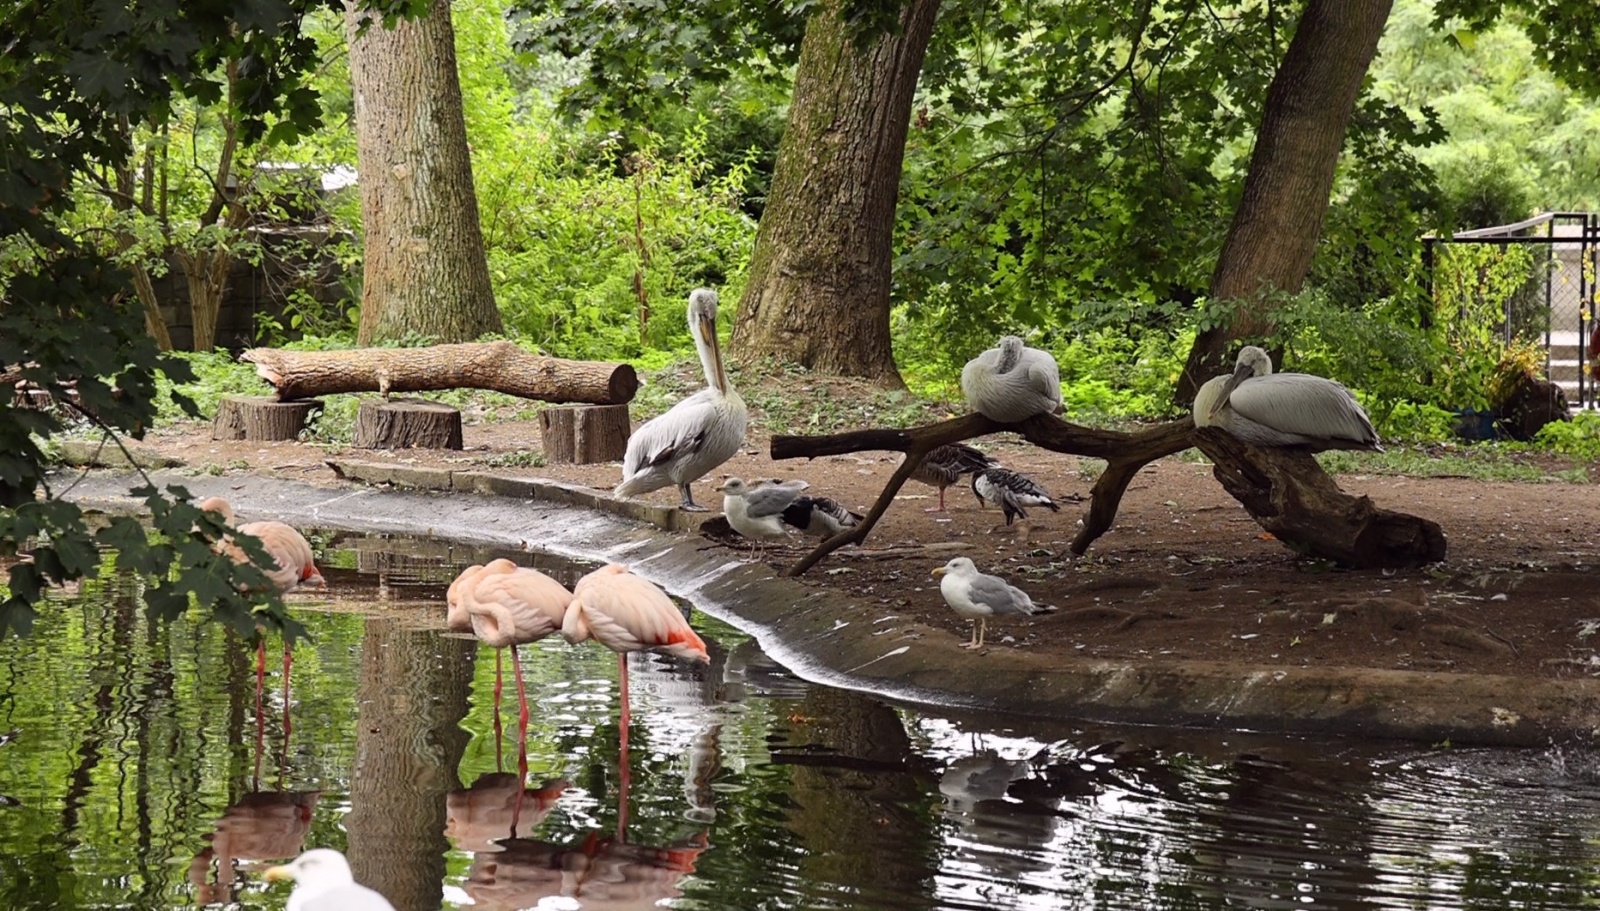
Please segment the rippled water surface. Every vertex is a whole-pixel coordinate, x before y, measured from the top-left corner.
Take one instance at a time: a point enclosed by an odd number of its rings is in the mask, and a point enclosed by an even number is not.
[[[1592,908],[1600,853],[1600,779],[1590,754],[1559,749],[1521,752],[1408,747],[951,717],[798,681],[767,659],[747,636],[697,613],[714,658],[708,669],[637,656],[630,665],[634,708],[625,773],[617,717],[617,659],[607,651],[546,640],[521,651],[534,711],[520,754],[510,665],[496,737],[494,652],[442,631],[443,587],[460,567],[493,555],[427,543],[345,536],[324,547],[330,592],[290,598],[315,638],[296,649],[287,702],[276,639],[268,645],[268,673],[258,697],[254,649],[211,624],[149,624],[131,585],[103,579],[47,610],[30,639],[0,645],[0,908],[283,908],[289,890],[261,882],[263,867],[317,845],[346,850],[359,879],[387,894],[398,908],[781,909]],[[540,566],[570,584],[584,568],[540,561]]]

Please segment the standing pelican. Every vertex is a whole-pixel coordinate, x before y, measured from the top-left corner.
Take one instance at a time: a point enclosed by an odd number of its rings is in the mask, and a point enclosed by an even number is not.
[[[628,652],[652,650],[703,663],[710,663],[705,643],[690,626],[679,609],[661,589],[618,564],[609,564],[584,576],[576,585],[561,628],[562,636],[573,645],[590,638],[618,654],[621,697],[620,727],[622,742],[625,749],[630,715],[627,666]]]
[[[717,340],[716,327],[718,296],[714,290],[701,288],[690,293],[687,314],[688,322],[706,378],[707,388],[679,402],[667,412],[645,423],[631,435],[626,450],[621,483],[615,488],[614,497],[632,496],[674,485],[680,490],[682,510],[705,511],[693,501],[690,485],[735,454],[743,442],[747,424],[747,407],[728,381]]]
[[[959,615],[973,622],[973,638],[963,648],[982,648],[987,618],[991,616],[1032,615],[1053,610],[1049,607],[1035,604],[1028,594],[1006,582],[1003,578],[979,572],[971,558],[957,557],[932,571],[932,576],[941,577],[940,585],[941,593],[949,606]]]
[[[960,443],[937,446],[928,452],[921,463],[910,474],[910,479],[936,487],[939,492],[939,503],[937,507],[929,507],[925,511],[942,513],[945,509],[945,489],[958,482],[962,476],[992,467],[995,463],[989,456],[974,447]]]
[[[1245,346],[1239,353],[1233,374],[1209,379],[1198,391],[1192,411],[1196,427],[1216,426],[1248,444],[1275,447],[1302,447],[1312,452],[1334,449],[1381,450],[1378,437],[1365,412],[1347,387],[1326,378],[1296,373],[1274,373],[1269,355],[1257,346]]]
[[[1062,407],[1058,365],[1054,358],[1043,350],[1026,348],[1022,338],[1008,334],[1001,339],[998,347],[986,350],[966,364],[962,372],[961,385],[968,406],[992,420],[1004,423],[1021,421],[1038,414],[1060,412]]]

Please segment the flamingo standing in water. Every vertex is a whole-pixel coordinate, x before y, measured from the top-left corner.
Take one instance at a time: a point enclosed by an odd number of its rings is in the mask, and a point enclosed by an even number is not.
[[[302,585],[325,587],[326,581],[315,564],[312,548],[304,536],[294,528],[280,521],[259,521],[238,525],[235,530],[257,538],[273,562],[272,566],[258,566],[280,594],[286,594]],[[226,526],[235,526],[235,513],[226,499],[214,496],[198,502],[198,509],[218,513]],[[249,564],[251,560],[229,535],[217,542],[216,551],[238,564]],[[286,640],[283,649],[284,704],[288,705],[292,652]],[[258,698],[265,671],[265,639],[257,639],[257,682]]]
[[[457,594],[465,605],[473,632],[480,641],[494,648],[510,648],[519,700],[519,723],[524,730],[530,718],[525,689],[516,649],[517,645],[531,643],[560,630],[573,595],[557,581],[534,569],[517,566],[503,557],[484,565],[474,578],[466,578],[474,571],[470,567],[456,581],[462,585]],[[499,701],[499,683],[497,674],[496,705]]]
[[[576,585],[562,625],[561,634],[571,645],[592,639],[618,654],[621,697],[620,731],[622,745],[625,750],[630,717],[627,654],[638,651],[658,651],[680,658],[710,663],[705,643],[690,626],[679,609],[659,587],[629,571],[627,567],[619,564],[608,564],[584,576]]]

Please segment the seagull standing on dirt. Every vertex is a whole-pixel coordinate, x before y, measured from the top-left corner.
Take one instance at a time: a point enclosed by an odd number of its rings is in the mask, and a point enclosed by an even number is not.
[[[730,526],[741,535],[751,540],[753,556],[757,547],[770,540],[783,540],[787,535],[782,515],[802,494],[805,482],[792,482],[775,484],[759,482],[752,487],[737,477],[730,477],[717,489],[723,493],[723,510]]]
[[[347,861],[343,854],[333,849],[321,848],[306,851],[289,864],[269,868],[264,875],[267,881],[294,880],[296,884],[286,904],[287,911],[395,911],[393,905],[381,894],[365,886],[355,883]]]
[[[974,649],[982,647],[987,617],[1020,615],[1029,616],[1050,611],[1055,608],[1035,604],[1029,595],[997,576],[980,573],[970,558],[958,557],[932,571],[932,576],[941,577],[940,590],[946,602],[960,616],[974,622],[972,640],[961,647]]]
[[[1006,525],[1011,525],[1016,518],[1026,518],[1025,506],[1042,506],[1054,512],[1059,512],[1060,507],[1055,503],[1044,487],[1021,473],[998,467],[993,467],[973,474],[972,489],[982,508],[987,503],[996,503],[1002,510]]]

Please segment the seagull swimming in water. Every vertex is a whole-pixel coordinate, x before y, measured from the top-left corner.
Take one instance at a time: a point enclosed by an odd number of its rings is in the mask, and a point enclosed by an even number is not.
[[[614,489],[614,497],[632,496],[675,485],[680,491],[680,509],[705,512],[705,508],[694,503],[690,485],[733,456],[743,443],[748,421],[747,405],[729,383],[717,340],[716,327],[718,296],[714,290],[700,288],[690,293],[687,316],[708,387],[676,404],[672,409],[642,425],[630,436],[626,450],[621,483]]]

